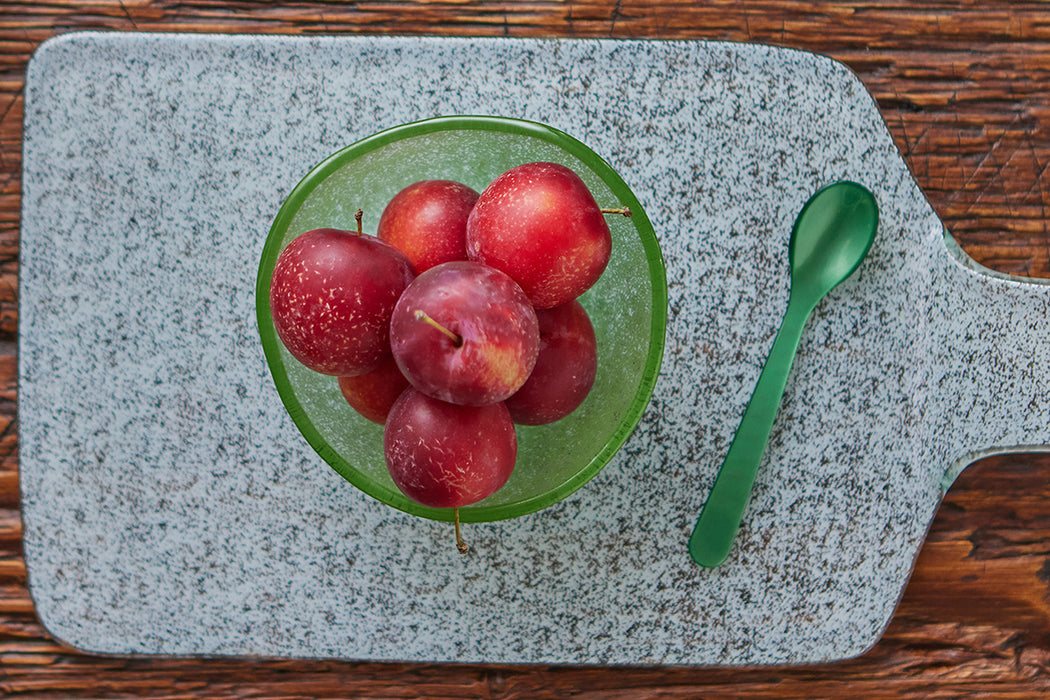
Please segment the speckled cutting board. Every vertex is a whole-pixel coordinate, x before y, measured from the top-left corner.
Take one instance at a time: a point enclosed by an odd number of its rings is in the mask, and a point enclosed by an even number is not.
[[[824,57],[769,47],[723,43],[346,37],[322,38],[83,34],[48,41],[31,61],[26,90],[20,309],[20,449],[25,551],[33,600],[48,631],[72,646],[103,653],[612,664],[782,664],[850,658],[874,644],[889,620],[944,491],[961,468],[983,453],[1050,445],[1050,286],[982,271],[957,250],[905,167],[869,94],[849,69]],[[283,197],[315,163],[359,138],[402,122],[457,112],[492,114],[546,122],[583,140],[612,164],[639,196],[661,239],[671,285],[666,357],[651,407],[624,449],[599,476],[562,504],[513,521],[464,526],[474,554],[458,555],[448,526],[395,512],[357,491],[314,455],[285,412],[269,377],[254,322],[254,280],[264,239]],[[690,562],[685,544],[772,342],[788,298],[787,240],[794,216],[816,188],[846,177],[873,190],[883,213],[877,242],[857,274],[829,295],[810,320],[736,547],[723,567],[706,571]]]

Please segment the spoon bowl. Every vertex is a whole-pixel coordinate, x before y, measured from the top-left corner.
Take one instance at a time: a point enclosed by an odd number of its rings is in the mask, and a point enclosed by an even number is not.
[[[789,245],[789,258],[791,270],[792,294],[803,292],[817,302],[842,281],[851,276],[866,256],[873,242],[878,219],[878,209],[874,198],[866,188],[851,181],[841,181],[828,186],[817,192],[803,207],[795,221]]]
[[[747,408],[689,541],[690,555],[696,563],[706,567],[719,566],[728,555],[750,498],[754,480],[770,434],[805,323],[819,301],[855,271],[870,250],[878,227],[878,206],[872,193],[857,183],[843,180],[820,189],[802,208],[793,227],[789,247],[791,274],[791,291],[785,316]]]

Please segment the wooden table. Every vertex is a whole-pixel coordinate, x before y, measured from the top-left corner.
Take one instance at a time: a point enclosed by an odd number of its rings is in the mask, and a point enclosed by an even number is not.
[[[936,211],[970,255],[992,269],[1023,275],[1050,278],[1050,172],[1050,6],[1034,3],[830,2],[804,5],[773,0],[714,2],[604,0],[501,2],[455,0],[375,3],[300,2],[281,6],[250,0],[235,2],[152,0],[28,3],[5,0],[0,7],[0,697],[265,697],[592,698],[766,696],[1035,697],[1050,692],[1050,454],[990,457],[969,467],[951,488],[930,531],[900,605],[882,640],[863,657],[835,664],[775,669],[691,669],[534,667],[92,657],[58,645],[38,623],[27,587],[21,548],[16,401],[22,95],[27,60],[38,45],[52,35],[79,30],[334,34],[352,33],[706,39],[758,42],[809,50],[834,57],[851,67],[874,95],[895,140]]]

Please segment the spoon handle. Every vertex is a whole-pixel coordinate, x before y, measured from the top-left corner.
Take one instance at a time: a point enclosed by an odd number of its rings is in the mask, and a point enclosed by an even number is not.
[[[749,501],[754,481],[776,416],[804,326],[814,306],[800,302],[797,295],[792,295],[780,328],[728,452],[689,540],[690,555],[696,563],[706,567],[716,567],[724,561],[731,548]]]

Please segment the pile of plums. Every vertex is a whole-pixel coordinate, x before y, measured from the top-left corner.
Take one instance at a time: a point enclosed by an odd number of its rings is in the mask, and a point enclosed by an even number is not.
[[[597,362],[595,334],[587,313],[577,298],[597,281],[610,261],[611,237],[605,214],[631,214],[627,209],[601,209],[583,181],[570,169],[554,163],[534,162],[517,166],[497,177],[482,193],[450,180],[422,180],[400,191],[383,210],[376,236],[363,234],[359,210],[356,231],[317,229],[298,236],[281,252],[271,277],[270,306],[276,331],[289,352],[311,370],[336,377],[344,398],[365,418],[384,425],[384,455],[392,479],[406,496],[429,507],[456,509],[458,537],[458,508],[481,500],[504,485],[514,467],[518,447],[514,424],[543,425],[562,419],[580,406],[595,381]]]

